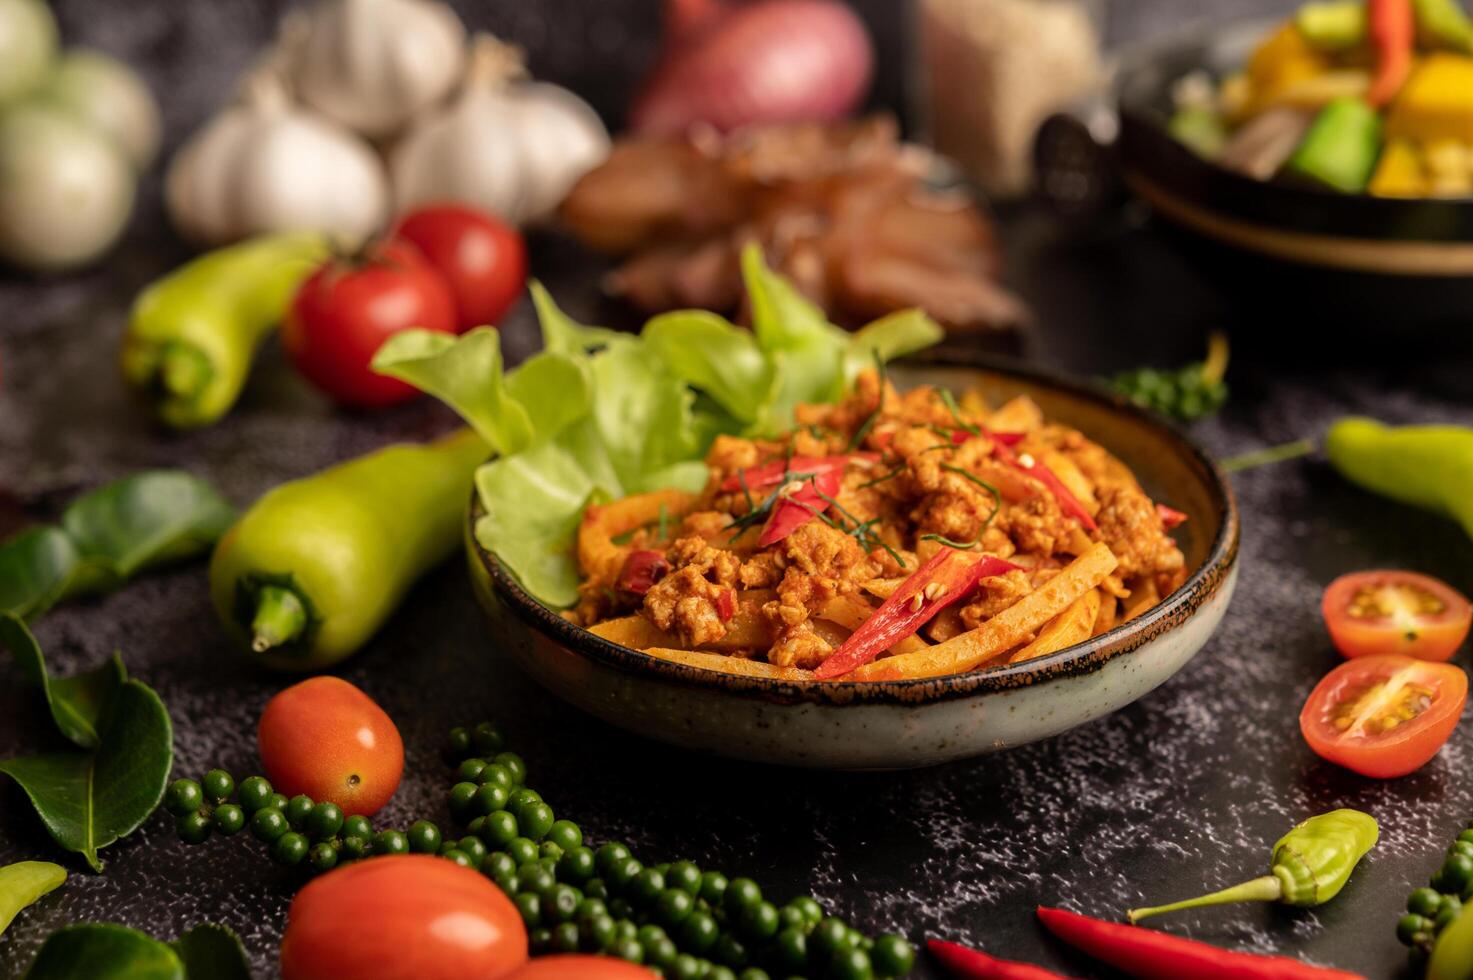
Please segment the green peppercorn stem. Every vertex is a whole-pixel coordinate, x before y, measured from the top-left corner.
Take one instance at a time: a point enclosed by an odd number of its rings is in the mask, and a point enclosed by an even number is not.
[[[1307,819],[1288,832],[1274,847],[1271,874],[1201,897],[1155,907],[1129,910],[1126,917],[1133,923],[1150,916],[1192,908],[1247,901],[1279,902],[1298,907],[1317,906],[1335,897],[1343,887],[1358,862],[1377,842],[1379,834],[1377,822],[1370,815],[1351,809],[1339,809]]]
[[[300,636],[308,622],[307,611],[299,596],[291,589],[275,585],[264,585],[257,591],[257,605],[251,625],[252,635],[251,645],[254,652],[262,653],[290,642]]]

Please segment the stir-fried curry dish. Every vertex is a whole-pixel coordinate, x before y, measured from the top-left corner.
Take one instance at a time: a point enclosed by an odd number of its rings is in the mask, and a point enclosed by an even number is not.
[[[1185,516],[1150,499],[1124,463],[1074,429],[1047,421],[1034,401],[1020,397],[992,409],[977,392],[955,399],[948,390],[927,386],[902,393],[873,370],[861,375],[853,394],[836,405],[799,405],[795,430],[771,441],[719,436],[706,457],[711,477],[700,495],[665,490],[587,508],[578,533],[581,601],[568,617],[607,639],[692,666],[792,680],[874,680],[937,676],[1030,659],[1070,646],[1144,612],[1183,583],[1185,557],[1169,533]]]

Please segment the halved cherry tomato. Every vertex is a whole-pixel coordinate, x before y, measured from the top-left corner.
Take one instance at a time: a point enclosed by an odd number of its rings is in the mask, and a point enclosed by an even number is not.
[[[496,325],[520,295],[527,276],[527,256],[523,239],[516,229],[480,211],[459,205],[443,204],[420,208],[401,219],[394,236],[411,241],[440,272],[452,291],[458,313],[458,330],[463,331],[482,325]]]
[[[500,980],[650,980],[655,976],[649,969],[609,956],[568,954],[538,957],[504,977]]]
[[[340,867],[308,883],[293,900],[280,950],[282,980],[468,980],[472,978],[496,980],[509,974],[528,960],[528,939],[523,920],[511,900],[486,876],[437,856],[416,854],[378,857]]]
[[[284,689],[268,702],[258,725],[258,745],[266,776],[277,791],[289,796],[305,794],[314,800],[334,802],[348,815],[371,816],[385,805],[396,790],[403,772],[404,752],[401,735],[389,716],[359,688],[333,676],[318,676]]]
[[[1473,622],[1473,607],[1463,595],[1435,578],[1411,572],[1395,570],[1374,570],[1343,575],[1332,582],[1323,595],[1322,610],[1333,644],[1347,658],[1381,654],[1398,654],[1430,661],[1448,661],[1464,641]]]
[[[1387,779],[1405,775],[1421,767],[1437,753],[1456,727],[1467,697],[1468,679],[1462,668],[1393,655],[1372,655],[1353,660],[1336,667],[1314,688],[1300,715],[1300,727],[1307,744],[1322,758],[1367,776]]]

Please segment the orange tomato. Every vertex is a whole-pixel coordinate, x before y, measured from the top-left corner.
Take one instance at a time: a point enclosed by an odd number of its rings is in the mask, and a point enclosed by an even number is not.
[[[1467,695],[1468,679],[1462,668],[1394,655],[1375,655],[1355,658],[1333,669],[1313,690],[1300,715],[1301,732],[1311,749],[1326,760],[1373,778],[1394,778],[1415,771],[1432,758],[1457,726]]]
[[[498,980],[528,960],[528,936],[516,907],[492,881],[477,872],[433,855],[380,856],[341,867],[308,883],[293,900],[280,949],[282,980]]]
[[[386,713],[356,686],[332,676],[318,676],[284,689],[269,701],[258,725],[258,745],[266,776],[276,790],[290,797],[302,793],[319,802],[332,801],[348,815],[372,815],[384,806],[396,790],[402,776],[404,757],[402,736]]]
[[[1347,658],[1384,654],[1398,654],[1431,661],[1445,661],[1451,658],[1467,636],[1473,617],[1473,605],[1459,592],[1435,578],[1411,572],[1394,570],[1373,570],[1343,575],[1332,582],[1322,597],[1322,612],[1335,647]]]
[[[608,956],[566,954],[541,957],[530,961],[520,968],[505,976],[502,980],[651,980],[655,976],[649,969]]]

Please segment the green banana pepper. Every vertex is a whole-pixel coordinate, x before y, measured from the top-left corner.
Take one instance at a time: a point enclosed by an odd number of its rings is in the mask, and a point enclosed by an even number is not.
[[[1338,895],[1361,858],[1375,846],[1380,832],[1376,820],[1368,814],[1350,809],[1339,809],[1307,819],[1295,827],[1276,843],[1273,853],[1271,874],[1201,897],[1156,907],[1130,910],[1126,915],[1131,922],[1162,913],[1206,906],[1248,901],[1271,901],[1299,907],[1313,907],[1324,903]]]
[[[1469,904],[1439,935],[1430,955],[1425,976],[1426,980],[1473,980],[1473,904]]]
[[[210,425],[224,415],[240,396],[256,347],[282,319],[299,285],[330,254],[327,240],[319,234],[298,233],[260,237],[204,255],[149,285],[135,300],[120,356],[124,379],[141,393],[159,419],[176,429]]]
[[[33,861],[23,861],[0,868],[0,935],[21,911],[64,883],[67,877],[65,869],[53,863]]]
[[[457,548],[475,471],[490,453],[485,443],[470,430],[462,430],[425,445],[397,444],[275,488],[262,497],[221,539],[212,557],[210,574],[213,603],[227,630],[268,667],[297,671],[324,669],[357,650],[386,620],[413,583]]]
[[[1326,450],[1331,463],[1346,478],[1368,490],[1458,520],[1468,534],[1473,535],[1473,463],[1473,429],[1450,425],[1391,428],[1371,419],[1353,417],[1339,420],[1331,426],[1326,438]]]

